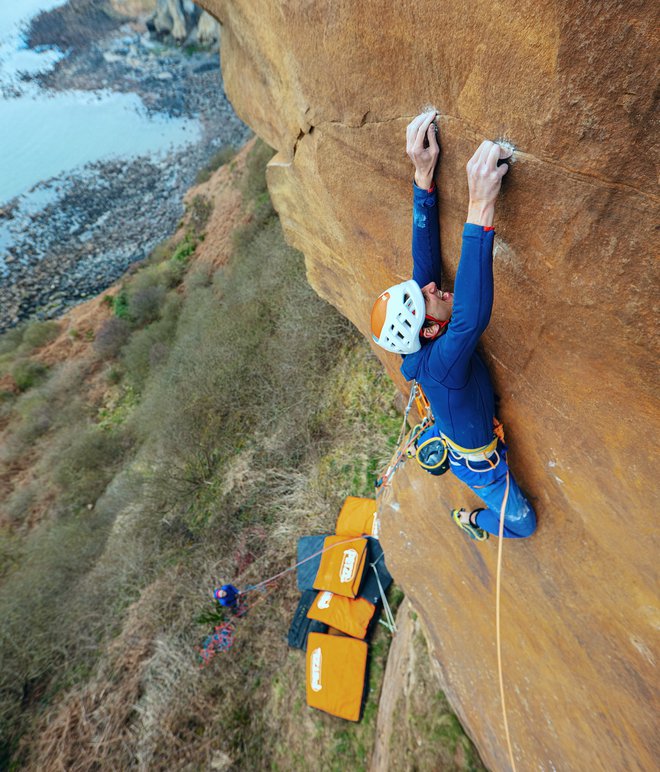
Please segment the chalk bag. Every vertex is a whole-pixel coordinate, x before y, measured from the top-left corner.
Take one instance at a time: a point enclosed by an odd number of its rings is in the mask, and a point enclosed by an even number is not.
[[[418,463],[423,469],[431,474],[438,476],[444,474],[449,468],[449,459],[447,445],[446,441],[439,435],[439,431],[434,425],[421,434],[416,442],[416,452],[415,457]]]

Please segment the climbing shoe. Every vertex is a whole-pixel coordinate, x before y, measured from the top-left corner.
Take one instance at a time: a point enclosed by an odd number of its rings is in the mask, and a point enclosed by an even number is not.
[[[461,509],[451,510],[451,516],[453,521],[458,527],[469,535],[472,540],[483,541],[488,540],[489,534],[481,528],[469,522],[462,521],[460,517]],[[470,513],[470,517],[477,512],[481,511],[481,508]]]

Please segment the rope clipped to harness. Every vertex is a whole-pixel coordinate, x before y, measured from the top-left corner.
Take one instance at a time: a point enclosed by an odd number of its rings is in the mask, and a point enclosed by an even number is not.
[[[413,381],[400,432],[397,441],[395,450],[384,473],[378,478],[375,484],[377,494],[390,485],[392,479],[396,471],[410,455],[409,453],[424,430],[428,428],[433,422],[429,403],[421,387],[417,382]],[[423,420],[408,431],[408,417],[414,403],[419,413]]]

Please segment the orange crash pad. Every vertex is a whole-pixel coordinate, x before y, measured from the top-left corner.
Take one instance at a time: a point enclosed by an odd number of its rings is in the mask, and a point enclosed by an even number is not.
[[[368,647],[365,642],[349,637],[310,632],[306,657],[306,681],[307,705],[342,718],[353,721],[359,721],[365,680]]]

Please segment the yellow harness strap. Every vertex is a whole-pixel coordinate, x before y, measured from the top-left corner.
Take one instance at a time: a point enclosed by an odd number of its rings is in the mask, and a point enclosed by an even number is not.
[[[468,449],[461,446],[456,443],[444,434],[442,434],[443,437],[451,447],[460,453],[469,454],[475,454],[482,453],[487,455],[493,452],[497,447],[498,441],[504,442],[504,425],[495,418],[493,419],[494,429],[494,436],[492,441],[486,445],[475,449]]]
[[[497,436],[487,445],[474,449],[468,449],[459,445],[442,433],[443,437],[451,447],[460,453],[471,454],[476,454],[481,453],[488,454],[495,450],[497,446],[498,440]]]

